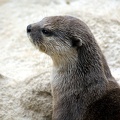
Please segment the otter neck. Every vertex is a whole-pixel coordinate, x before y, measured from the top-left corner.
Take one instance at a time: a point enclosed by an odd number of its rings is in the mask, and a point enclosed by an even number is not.
[[[72,54],[74,55],[70,57],[70,56],[65,57],[57,61],[53,60],[54,66],[53,73],[53,77],[52,84],[53,88],[52,92],[53,92],[54,105],[55,109],[54,112],[56,112],[56,110],[58,107],[59,103],[63,103],[63,105],[65,101],[70,101],[66,104],[68,104],[68,108],[65,108],[63,107],[65,106],[61,106],[65,109],[71,110],[73,114],[75,110],[76,111],[76,115],[75,116],[79,115],[80,120],[83,120],[83,115],[85,114],[87,107],[88,106],[92,103],[100,98],[106,93],[107,89],[107,81],[103,71],[103,68],[101,62],[101,58],[99,54],[96,49],[97,48],[90,47],[92,48],[88,48],[91,46],[83,46],[77,49],[76,52],[76,54]],[[73,103],[73,100],[77,102],[75,103],[79,102],[79,106],[75,107],[73,105],[71,109],[71,104],[68,103]],[[66,116],[66,118],[73,119],[78,119],[76,118],[72,118],[72,116]],[[62,111],[61,112],[61,114],[64,114]]]
[[[71,56],[64,57],[59,60],[58,59],[53,61],[54,65],[53,74],[53,81],[61,83],[60,87],[57,83],[56,85],[54,84],[56,88],[58,88],[60,93],[62,94],[64,92],[63,90],[69,91],[65,87],[64,85],[66,82],[67,86],[72,87],[73,91],[78,91],[85,92],[86,90],[86,97],[89,96],[88,101],[95,100],[102,96],[106,92],[107,88],[107,85],[108,81],[106,77],[103,69],[104,69],[102,64],[101,55],[97,52],[98,50],[97,46],[95,45],[91,46],[90,45],[88,46],[86,45],[81,47],[76,50],[76,54],[71,54]],[[93,96],[97,98],[92,98],[88,95],[94,93],[91,91],[96,91],[95,96]],[[96,46],[96,48],[94,47],[95,46]],[[89,99],[90,98],[92,99]]]
[[[73,50],[69,52],[68,53],[63,55],[62,53],[62,55],[58,55],[52,56],[53,64],[56,69],[63,69],[67,70],[68,69],[69,71],[70,67],[71,67],[75,65],[77,63],[78,59],[78,54],[76,50]]]
[[[79,75],[80,74],[84,76],[89,75],[87,74],[92,74],[93,72],[99,74],[97,75],[101,75],[105,77],[103,78],[106,79],[103,70],[104,72],[103,68],[102,59],[101,61],[102,57],[101,59],[102,55],[97,52],[99,48],[100,47],[96,48],[92,46],[97,46],[97,44],[95,45],[87,46],[86,44],[84,47],[84,45],[80,47],[76,50],[74,50],[71,52],[61,56],[60,55],[54,56],[52,57],[53,61],[54,68],[63,72],[62,73],[63,75],[65,71],[65,75],[67,71],[68,73],[66,74],[73,74],[69,71],[77,71],[75,72],[79,71]]]

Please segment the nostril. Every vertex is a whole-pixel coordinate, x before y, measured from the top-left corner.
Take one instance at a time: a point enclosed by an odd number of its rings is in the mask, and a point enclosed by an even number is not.
[[[27,28],[27,32],[30,33],[31,31],[31,25],[28,25]]]

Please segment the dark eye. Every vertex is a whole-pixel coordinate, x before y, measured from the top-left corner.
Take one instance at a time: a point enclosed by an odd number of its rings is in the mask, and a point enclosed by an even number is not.
[[[42,29],[42,33],[47,36],[52,36],[52,31],[46,29]]]

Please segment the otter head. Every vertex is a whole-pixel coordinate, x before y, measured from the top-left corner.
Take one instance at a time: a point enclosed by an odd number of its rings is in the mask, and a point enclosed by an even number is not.
[[[47,54],[53,58],[53,59],[56,58],[62,59],[63,58],[65,59],[69,57],[74,58],[76,57],[74,56],[78,56],[78,54],[77,50],[81,48],[84,45],[92,41],[91,37],[92,35],[90,31],[87,26],[83,22],[76,18],[69,16],[53,16],[51,17],[46,17],[39,22],[37,23],[32,24],[27,27],[27,33],[32,43],[41,51]],[[86,39],[90,39],[89,40],[86,41]]]

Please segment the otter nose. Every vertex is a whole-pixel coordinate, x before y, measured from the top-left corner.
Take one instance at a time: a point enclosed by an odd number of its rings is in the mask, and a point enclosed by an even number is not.
[[[27,33],[30,33],[31,31],[31,25],[28,25],[27,28]]]

